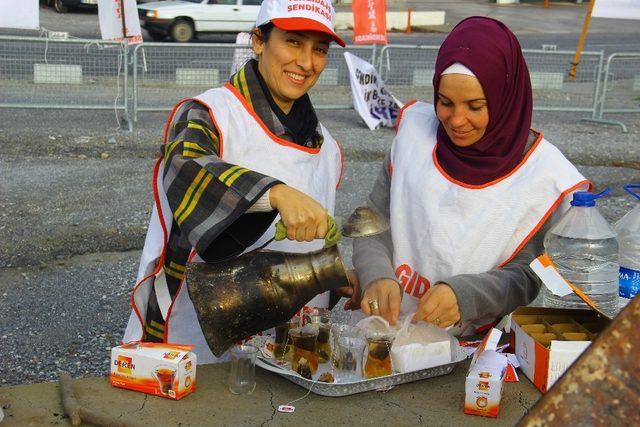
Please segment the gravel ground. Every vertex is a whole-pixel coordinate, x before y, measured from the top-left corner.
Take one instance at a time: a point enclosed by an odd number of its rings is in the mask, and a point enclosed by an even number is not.
[[[54,380],[61,368],[76,376],[105,375],[108,368],[109,349],[118,343],[129,315],[128,296],[133,283],[151,206],[150,181],[153,162],[158,150],[165,113],[144,113],[133,133],[118,131],[113,112],[53,111],[44,114],[25,110],[0,110],[0,188],[0,360],[0,386]],[[622,190],[623,183],[640,181],[639,115],[620,116],[630,129],[625,135],[618,128],[578,122],[582,115],[563,113],[536,113],[533,124],[560,148],[599,189],[611,185],[615,194],[603,200],[601,211],[611,222],[619,219],[634,203]],[[364,203],[393,132],[390,128],[370,132],[353,111],[319,111],[321,119],[343,145],[346,162],[343,185],[338,195],[337,214],[345,215]],[[346,239],[340,244],[347,264],[351,258],[350,242]]]

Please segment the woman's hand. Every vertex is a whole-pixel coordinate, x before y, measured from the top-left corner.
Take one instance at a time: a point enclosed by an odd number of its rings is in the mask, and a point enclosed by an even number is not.
[[[337,288],[338,292],[342,292],[341,296],[349,298],[344,305],[344,310],[357,310],[360,306],[361,296],[361,292],[358,278],[354,270],[347,270],[346,273],[349,282],[349,286],[340,288]]]
[[[415,321],[423,320],[440,327],[445,328],[454,324],[460,320],[460,313],[457,298],[451,287],[444,283],[440,283],[431,288],[424,294],[419,303],[418,309],[414,317]]]
[[[391,325],[395,325],[399,316],[401,300],[401,290],[399,284],[395,280],[387,279],[380,279],[371,283],[366,290],[362,298],[361,307],[362,311],[367,315],[379,315],[388,321]],[[375,307],[376,301],[378,308]]]
[[[287,231],[287,236],[288,240],[305,241],[324,238],[328,230],[328,212],[323,206],[312,198],[302,192],[284,184],[278,184],[270,188],[269,193],[269,200],[272,207],[278,211],[285,226]]]

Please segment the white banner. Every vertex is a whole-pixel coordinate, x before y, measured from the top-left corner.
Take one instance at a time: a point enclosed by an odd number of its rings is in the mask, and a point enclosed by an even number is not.
[[[354,107],[371,130],[375,129],[379,126],[393,127],[403,104],[399,101],[389,92],[385,88],[384,83],[380,78],[376,70],[371,64],[352,54],[345,52],[344,55],[349,71]]]
[[[640,0],[591,0],[595,2],[592,12],[592,17],[624,19],[640,19]]]
[[[122,41],[126,35],[129,44],[137,44],[142,42],[142,38],[137,8],[136,4],[136,0],[98,0],[99,24],[103,40],[116,41]],[[121,1],[124,8],[125,22],[125,34],[123,32]]]
[[[39,7],[38,0],[0,0],[0,28],[34,29],[39,29]]]

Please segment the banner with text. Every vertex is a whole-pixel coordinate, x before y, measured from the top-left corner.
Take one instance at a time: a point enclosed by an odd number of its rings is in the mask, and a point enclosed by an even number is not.
[[[625,19],[640,19],[640,0],[591,0],[595,2],[592,12],[592,17]]]
[[[102,39],[112,41],[123,41],[126,35],[129,44],[138,44],[143,42],[142,38],[136,0],[98,0],[98,7],[99,23]],[[125,20],[124,25],[124,34],[123,31],[123,7]]]
[[[345,52],[344,55],[349,71],[352,94],[355,109],[363,119],[369,128],[372,130],[380,126],[390,127],[394,126],[400,110],[403,104],[394,97],[391,93],[387,91],[375,68],[371,64],[352,54]]]
[[[2,12],[0,15],[0,28],[33,29],[39,29],[39,5],[38,0],[22,0],[18,1],[14,0],[0,0],[0,9]]]
[[[386,15],[386,5],[385,0],[353,0],[352,9],[354,20],[354,36],[353,40],[354,44],[387,44]]]

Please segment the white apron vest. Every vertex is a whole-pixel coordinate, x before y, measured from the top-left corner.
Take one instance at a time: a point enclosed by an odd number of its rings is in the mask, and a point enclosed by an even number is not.
[[[432,284],[458,274],[473,274],[485,272],[508,263],[539,229],[570,192],[588,187],[588,182],[556,147],[540,137],[518,167],[507,176],[487,184],[476,186],[467,185],[450,178],[438,164],[435,156],[436,134],[439,123],[432,105],[420,102],[404,108],[391,152],[391,164],[390,215],[394,255],[393,260],[396,275],[405,292],[402,299],[401,314],[405,315],[416,311],[420,299]],[[477,319],[472,325],[477,328],[496,319]],[[471,330],[467,324],[449,332],[454,334]]]
[[[320,149],[305,148],[279,138],[270,132],[233,87],[228,84],[224,87],[212,89],[195,98],[209,108],[211,116],[219,132],[220,156],[223,160],[278,179],[310,196],[324,206],[333,216],[336,189],[341,179],[342,161],[340,147],[325,128],[321,126],[324,142]],[[167,342],[194,345],[198,363],[211,363],[227,360],[226,354],[220,358],[213,356],[202,333],[195,310],[183,281],[174,300],[170,299],[162,267],[165,249],[172,224],[172,215],[162,184],[163,159],[159,159],[154,170],[153,188],[155,201],[142,255],[137,282],[132,297],[132,311],[123,340],[127,342],[143,339],[143,323],[150,294],[155,289],[160,308],[166,314],[165,335]],[[273,241],[265,249],[285,252],[304,253],[321,249],[324,242],[320,239],[311,242]],[[273,237],[278,216],[272,225],[246,252],[262,246]],[[328,292],[313,298],[307,305],[317,307],[328,307],[329,297]],[[167,128],[174,115],[183,100],[174,109],[167,123]],[[168,133],[165,127],[165,144]]]

